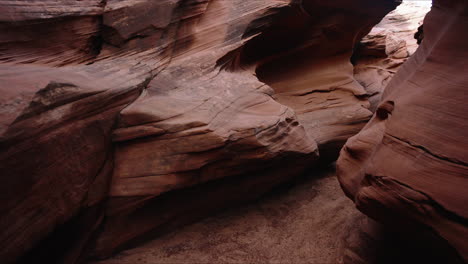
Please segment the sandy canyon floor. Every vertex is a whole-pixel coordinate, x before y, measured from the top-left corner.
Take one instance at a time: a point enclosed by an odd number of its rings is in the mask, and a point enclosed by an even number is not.
[[[140,246],[123,252],[111,259],[99,262],[93,264],[121,264],[188,263],[341,263],[345,245],[349,232],[358,220],[364,217],[355,209],[353,202],[344,196],[334,173],[331,168],[319,173],[311,173],[288,186],[273,192],[259,200],[250,204],[231,209],[197,223],[190,225]]]
[[[166,234],[146,243],[122,252],[110,259],[87,263],[91,264],[174,264],[211,263],[281,263],[340,264],[344,263],[367,264],[445,263],[445,256],[440,254],[429,245],[425,245],[423,240],[414,241],[399,235],[392,230],[384,228],[358,211],[353,202],[344,195],[336,177],[334,167],[330,167],[319,172],[310,172],[287,185],[273,191],[256,201],[227,210],[195,223]]]

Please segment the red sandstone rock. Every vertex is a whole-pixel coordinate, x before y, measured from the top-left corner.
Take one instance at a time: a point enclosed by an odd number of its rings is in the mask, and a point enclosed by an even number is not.
[[[119,112],[129,103],[137,98],[143,87],[144,80],[114,79],[112,73],[88,73],[74,67],[57,69],[43,66],[21,65],[1,65],[1,70],[1,139],[0,168],[3,180],[0,227],[4,230],[0,237],[1,250],[0,256],[4,263],[9,263],[54,230],[55,227],[62,224],[75,215],[82,209],[93,206],[105,198],[112,170],[107,168],[108,162],[112,162],[112,151],[111,132]],[[103,82],[94,82],[99,78]]]
[[[80,257],[81,248],[87,246],[89,235],[105,214],[102,201],[108,197],[128,197],[145,201],[164,192],[224,177],[263,174],[264,187],[246,197],[253,197],[297,174],[317,156],[315,142],[306,136],[293,111],[272,99],[270,89],[250,74],[218,73],[214,68],[216,60],[224,54],[223,48],[242,43],[241,36],[251,20],[261,15],[265,10],[285,3],[264,1],[244,3],[199,1],[188,3],[180,1],[108,1],[106,6],[91,1],[59,6],[54,2],[41,3],[34,1],[22,3],[9,1],[0,3],[5,10],[2,26],[7,34],[2,34],[1,73],[1,169],[4,173],[0,226],[4,231],[0,236],[1,260],[9,264],[48,236],[48,240],[40,243],[57,243],[64,246],[63,261],[71,263]],[[81,215],[88,215],[86,234],[76,236],[71,244],[56,238],[83,224],[70,219],[82,219]],[[265,172],[293,158],[300,160],[297,170],[273,175]],[[140,13],[162,12],[156,19],[135,19]],[[121,244],[148,230],[142,227],[136,233],[126,232]],[[110,199],[108,212],[135,204],[131,202],[116,207]],[[115,242],[104,246],[108,253],[120,245]],[[235,6],[240,11],[236,16],[226,12]],[[109,225],[106,230],[121,226]],[[255,184],[254,177],[249,184]]]
[[[384,223],[397,226],[402,230],[422,227],[430,230],[445,241],[453,250],[452,257],[461,262],[468,259],[467,197],[468,177],[467,165],[468,157],[466,92],[468,81],[465,71],[468,54],[468,39],[460,36],[468,30],[468,1],[434,1],[434,6],[424,21],[424,39],[420,47],[400,70],[385,90],[382,101],[379,105],[373,118],[359,134],[349,139],[342,151],[338,163],[339,179],[347,195],[353,200],[361,211]]]
[[[293,157],[299,160],[314,157],[317,142],[321,147],[320,154],[325,157],[334,155],[342,142],[359,130],[371,115],[366,100],[358,97],[366,92],[352,77],[352,66],[349,60],[355,42],[397,4],[390,0],[378,13],[365,11],[365,16],[352,8],[344,17],[329,15],[339,11],[338,7],[309,1],[305,11],[295,5],[264,11],[243,30],[232,31],[243,35],[228,35],[234,39],[223,42],[219,39],[220,35],[209,35],[200,23],[198,30],[190,28],[190,24],[181,22],[187,29],[171,43],[174,54],[170,65],[158,74],[138,100],[122,111],[118,129],[113,132],[116,148],[114,173],[110,192],[111,200],[108,215],[112,220],[105,224],[103,232],[97,242],[96,252],[97,256],[108,256],[112,251],[138,239],[150,232],[157,230],[169,220],[151,215],[145,220],[133,215],[133,207],[142,212],[156,206],[146,200],[169,191],[188,187],[212,180],[235,176],[270,173],[275,178],[277,168],[273,165],[282,158]],[[208,29],[214,32],[226,32],[226,22],[219,17],[228,3],[210,6],[205,12],[207,16],[214,15],[221,21]],[[256,65],[259,79],[272,86],[273,90],[238,68]],[[315,19],[310,18],[312,8],[329,10]],[[228,71],[213,72],[213,62],[220,57],[217,64]],[[286,21],[291,24],[292,32],[285,32],[280,26]],[[124,228],[133,222],[146,222],[130,230]],[[231,3],[237,8],[256,7],[253,5]],[[316,36],[320,41],[314,40],[308,48],[308,35]],[[282,39],[277,46],[269,47],[277,37]],[[219,45],[217,50],[205,50],[211,45]],[[181,52],[186,42],[190,42],[190,48]],[[329,24],[330,28],[325,35],[322,28]],[[357,19],[355,24],[346,23],[348,19]],[[343,36],[341,32],[347,30],[353,33]],[[336,47],[327,51],[331,43],[336,43]],[[301,62],[306,54],[311,61]],[[291,42],[283,40],[289,37],[293,38]],[[291,65],[287,69],[278,65]],[[338,30],[332,27],[336,22]],[[297,120],[293,110],[298,114]]]
[[[354,47],[362,37],[368,33],[374,25],[380,21],[382,17],[397,6],[396,1],[318,1],[302,1],[302,6],[293,5],[280,11],[276,16],[277,22],[268,26],[262,34],[247,42],[242,48],[228,54],[217,63],[231,71],[253,64],[257,65],[256,73],[259,79],[272,87],[275,91],[274,97],[276,101],[294,109],[300,122],[305,128],[309,136],[317,141],[321,157],[325,160],[330,159],[334,160],[346,139],[358,132],[370,118],[369,103],[366,99],[366,91],[353,77],[353,67],[349,61]]]
[[[353,47],[383,16],[398,4],[393,0],[329,1],[304,1],[303,6],[282,1],[206,0],[10,1],[0,0],[1,13],[0,70],[0,168],[3,173],[0,227],[0,260],[9,264],[29,252],[23,261],[36,261],[49,253],[59,262],[74,263],[91,254],[102,258],[154,231],[195,219],[204,213],[255,197],[299,174],[307,167],[313,165],[318,156],[317,144],[323,157],[333,156],[347,138],[357,132],[371,116],[364,89],[353,78],[353,68],[349,60]],[[230,66],[257,66],[258,80],[250,69],[233,72],[223,71]],[[270,41],[285,41],[276,46]],[[245,58],[237,57],[239,49]]]
[[[391,12],[378,24],[371,31],[357,46],[353,54],[354,78],[363,86],[366,91],[368,99],[371,104],[370,110],[374,112],[381,99],[382,92],[393,76],[403,64],[416,49],[417,45],[417,40],[413,38],[416,31],[421,24],[425,14],[429,11],[430,7],[426,2],[421,2],[405,1],[397,9]]]

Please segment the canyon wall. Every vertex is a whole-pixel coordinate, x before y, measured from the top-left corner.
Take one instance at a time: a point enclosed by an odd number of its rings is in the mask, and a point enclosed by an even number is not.
[[[371,105],[370,110],[374,113],[380,100],[384,89],[397,71],[403,64],[415,51],[418,46],[415,34],[421,26],[425,15],[430,9],[430,3],[423,1],[405,1],[393,11],[386,15],[382,21],[373,28],[370,33],[363,38],[359,44],[355,47],[352,58],[352,62],[354,66],[354,78],[364,87],[368,99]]]
[[[403,66],[384,91],[382,101],[378,106],[375,115],[359,134],[349,139],[342,150],[338,163],[338,176],[345,193],[355,202],[358,209],[377,220],[416,240],[430,237],[440,242],[436,250],[446,250],[447,256],[446,261],[450,263],[464,263],[468,258],[468,233],[466,196],[468,170],[467,166],[468,156],[466,91],[468,83],[466,68],[468,39],[464,35],[468,29],[468,1],[434,1],[432,9],[424,21],[424,36],[420,47],[416,52]]]
[[[0,258],[4,263],[42,261],[48,263],[78,263],[90,257],[103,258],[143,240],[199,218],[222,208],[253,199],[309,169],[334,160],[345,141],[359,131],[372,116],[369,89],[358,75],[350,60],[357,44],[384,16],[398,5],[400,1],[388,0],[331,1],[319,0],[288,1],[284,0],[160,0],[12,1],[0,0],[0,147],[0,170],[3,176],[0,227]],[[382,57],[402,58],[401,47],[397,45]]]

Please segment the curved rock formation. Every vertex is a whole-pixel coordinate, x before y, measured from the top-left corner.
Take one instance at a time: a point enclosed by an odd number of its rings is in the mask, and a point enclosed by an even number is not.
[[[371,115],[364,89],[353,78],[353,68],[349,60],[354,46],[381,18],[399,3],[393,0],[328,1],[246,0],[152,0],[20,1],[0,0],[0,63],[0,168],[3,176],[0,212],[0,261],[10,263],[22,257],[23,262],[76,263],[89,255],[104,257],[147,236],[193,220],[214,210],[256,197],[314,165],[320,153],[324,160],[333,157],[346,139],[359,131]],[[255,77],[250,69],[232,72],[222,70],[240,66],[258,66]]]
[[[377,220],[418,236],[426,232],[437,235],[452,248],[447,249],[447,253],[455,263],[462,263],[468,259],[468,213],[466,203],[468,147],[466,132],[468,128],[466,96],[468,81],[465,71],[468,54],[468,39],[460,37],[460,33],[468,31],[468,1],[434,1],[432,9],[424,21],[424,39],[419,49],[404,65],[385,90],[382,101],[379,105],[373,118],[359,134],[349,139],[342,151],[338,163],[338,176],[343,188],[348,196],[355,201],[357,208]]]
[[[352,60],[354,67],[354,78],[363,86],[367,93],[368,99],[371,105],[370,110],[374,113],[380,100],[384,89],[388,84],[394,75],[403,64],[415,51],[417,47],[417,40],[413,38],[414,33],[417,32],[419,25],[421,25],[425,15],[429,11],[430,7],[426,2],[420,2],[407,1],[399,5],[395,10],[391,12],[378,24],[371,31],[355,48]]]
[[[304,126],[309,136],[317,141],[322,161],[335,160],[346,139],[358,132],[369,119],[372,114],[369,108],[366,92],[353,76],[353,68],[350,59],[354,47],[384,16],[398,5],[399,1],[328,1],[310,0],[285,8],[276,15],[276,22],[263,29],[263,33],[249,41],[240,49],[228,54],[218,62],[222,67],[233,70],[257,63],[256,74],[260,80],[271,86],[275,91],[274,98],[280,103],[290,107],[296,111],[299,120]],[[260,22],[252,25],[253,31],[262,25]]]
[[[265,174],[261,179],[270,181],[265,189],[296,175],[316,157],[316,144],[306,136],[291,109],[272,100],[270,89],[250,74],[217,73],[213,63],[223,54],[223,48],[242,43],[241,36],[249,22],[269,8],[288,3],[216,1],[109,1],[104,5],[101,1],[66,2],[46,1],[15,2],[5,1],[2,27],[7,30],[2,39],[1,68],[1,169],[4,173],[0,226],[4,231],[0,237],[1,252],[0,257],[4,263],[12,262],[48,236],[41,244],[63,245],[64,252],[53,257],[67,263],[75,262],[94,231],[105,218],[106,230],[113,228],[113,217],[126,217],[112,213],[123,207],[135,208],[163,192],[229,176]],[[116,224],[125,234],[120,241],[125,242],[170,219],[146,227],[140,226],[136,234]],[[299,169],[286,172],[276,167],[279,176],[262,172],[292,159]],[[121,243],[112,238],[112,243],[104,246],[101,238],[95,251],[113,252]],[[34,259],[49,249],[39,248],[24,260]],[[167,214],[177,210],[167,208],[154,215]],[[84,234],[74,234],[74,229],[84,228]],[[235,4],[238,13],[228,14]],[[238,190],[248,186],[240,180]],[[260,188],[254,194],[259,195],[264,191]],[[249,184],[260,183],[252,178]],[[129,197],[128,203],[119,197]],[[211,199],[223,199],[207,195]],[[149,16],[142,20],[141,14]]]

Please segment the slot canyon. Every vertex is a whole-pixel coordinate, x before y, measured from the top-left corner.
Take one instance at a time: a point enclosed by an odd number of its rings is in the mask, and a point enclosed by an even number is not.
[[[397,0],[0,0],[0,263],[11,264],[48,263],[52,264],[261,263],[365,264],[426,263],[462,264],[468,262],[468,0],[401,1]]]

